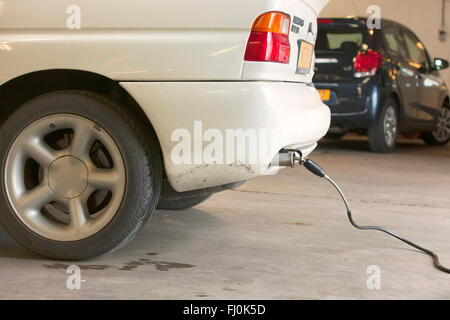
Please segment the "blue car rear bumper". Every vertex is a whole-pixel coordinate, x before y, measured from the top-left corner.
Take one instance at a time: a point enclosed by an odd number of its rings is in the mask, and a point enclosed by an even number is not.
[[[364,129],[368,128],[375,123],[382,104],[383,99],[380,88],[375,78],[366,78],[366,79],[346,81],[338,81],[331,83],[320,82],[315,84],[317,89],[330,89],[330,100],[323,102],[330,107],[331,113],[331,125],[343,127],[351,129]]]

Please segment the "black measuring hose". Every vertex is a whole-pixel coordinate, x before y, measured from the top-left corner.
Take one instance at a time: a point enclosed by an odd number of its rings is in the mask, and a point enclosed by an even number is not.
[[[353,219],[351,210],[348,202],[344,194],[340,188],[325,172],[318,164],[313,161],[308,159],[301,160],[301,162],[308,170],[317,176],[324,178],[333,185],[340,195],[342,199],[345,204],[347,211],[348,218],[351,224],[356,228],[360,230],[371,230],[383,232],[427,254],[433,258],[434,266],[439,270],[446,273],[450,273],[450,269],[443,266],[440,263],[438,255],[432,251],[422,247],[398,235],[383,228],[378,227],[374,226],[361,226],[356,223]]]

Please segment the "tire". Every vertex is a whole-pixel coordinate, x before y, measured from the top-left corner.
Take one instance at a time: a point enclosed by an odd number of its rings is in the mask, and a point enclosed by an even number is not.
[[[33,99],[18,108],[4,123],[0,131],[1,190],[0,199],[0,222],[4,228],[16,241],[29,250],[45,257],[60,260],[83,260],[103,254],[122,247],[134,238],[149,219],[158,201],[161,188],[161,159],[157,139],[138,119],[125,109],[102,96],[84,91],[57,91]]]
[[[157,209],[171,210],[184,210],[195,206],[205,201],[210,198],[213,194],[211,193],[207,193],[209,194],[199,196],[179,199],[173,200],[163,199],[165,198],[160,197],[159,202],[157,206]]]
[[[431,132],[427,132],[420,134],[425,143],[431,146],[441,146],[445,145],[449,142],[450,138],[450,107],[448,101],[442,108],[435,128]]]
[[[389,99],[386,103],[381,112],[375,124],[368,130],[369,142],[370,147],[373,152],[382,153],[390,153],[394,151],[396,145],[398,129],[398,106],[393,99]]]

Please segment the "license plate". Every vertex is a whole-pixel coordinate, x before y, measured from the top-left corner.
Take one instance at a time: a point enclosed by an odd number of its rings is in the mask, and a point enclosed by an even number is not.
[[[318,89],[318,91],[320,95],[321,100],[324,101],[329,101],[330,99],[331,94],[331,90],[329,89]]]
[[[304,74],[309,74],[311,69],[312,58],[314,49],[314,46],[310,43],[307,42],[303,40],[299,40],[299,52],[297,68],[297,73]]]

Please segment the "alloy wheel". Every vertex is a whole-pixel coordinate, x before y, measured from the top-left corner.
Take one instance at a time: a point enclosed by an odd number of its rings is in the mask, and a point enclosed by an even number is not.
[[[110,135],[97,124],[86,118],[71,114],[58,114],[42,118],[28,125],[14,140],[8,152],[4,168],[4,184],[9,204],[20,221],[33,232],[45,238],[57,241],[75,241],[87,238],[99,232],[112,220],[119,209],[124,195],[126,182],[125,165],[119,149]]]
[[[388,106],[386,109],[384,116],[383,122],[384,136],[387,146],[392,146],[395,142],[397,134],[397,118],[395,108],[392,106]]]
[[[433,136],[436,140],[440,142],[444,142],[448,140],[450,136],[450,109],[445,107],[442,109],[438,119],[438,121],[435,128],[434,128],[432,132]]]

